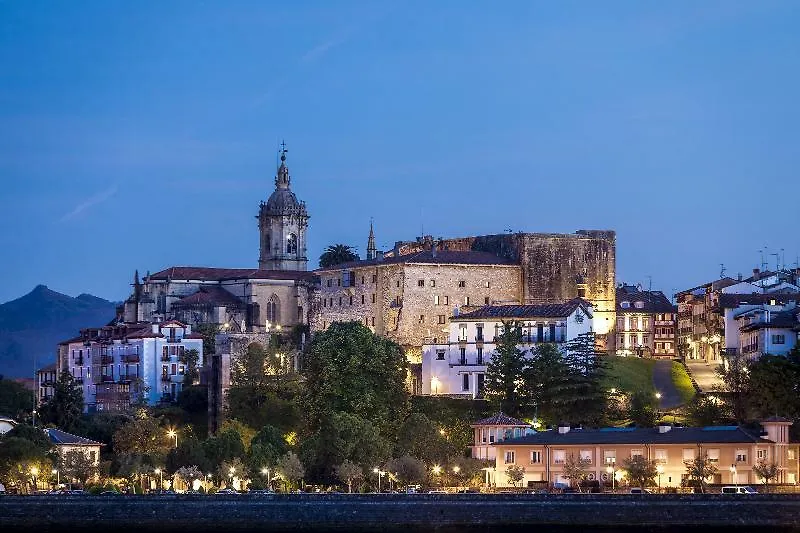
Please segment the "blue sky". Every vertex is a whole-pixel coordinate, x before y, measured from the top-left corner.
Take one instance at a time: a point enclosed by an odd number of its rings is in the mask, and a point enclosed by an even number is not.
[[[794,1],[466,2],[462,1],[360,2],[115,1],[47,2],[0,1],[0,249],[0,302],[18,297],[40,282],[72,296],[84,291],[114,300],[126,297],[134,268],[155,271],[173,265],[255,267],[258,253],[256,207],[273,189],[277,144],[286,139],[293,187],[310,210],[309,256],[314,264],[325,245],[342,242],[365,249],[370,217],[374,217],[379,248],[424,232],[444,237],[519,231],[570,232],[583,228],[617,230],[618,281],[642,282],[670,293],[712,279],[724,263],[732,275],[759,266],[759,249],[784,250],[787,264],[800,254],[798,205],[800,57],[800,6]]]

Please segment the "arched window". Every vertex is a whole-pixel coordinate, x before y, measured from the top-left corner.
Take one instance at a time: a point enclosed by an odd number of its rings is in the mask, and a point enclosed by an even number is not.
[[[287,241],[286,252],[289,254],[293,254],[297,253],[297,236],[292,233],[287,237]]]
[[[280,309],[280,303],[279,298],[274,293],[269,299],[266,305],[266,319],[270,324],[275,325],[280,323],[280,315],[279,317]]]

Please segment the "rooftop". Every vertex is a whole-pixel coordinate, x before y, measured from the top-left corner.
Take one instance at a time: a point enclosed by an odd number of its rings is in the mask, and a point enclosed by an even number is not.
[[[53,444],[60,445],[91,446],[103,446],[103,444],[99,442],[83,437],[71,434],[61,430],[53,428],[48,428],[44,430],[50,440]]]
[[[514,261],[488,252],[474,251],[428,250],[418,252],[369,260],[363,260],[348,262],[323,269],[319,269],[315,272],[335,271],[361,267],[374,266],[385,264],[464,264],[487,265],[516,265]]]
[[[677,309],[661,291],[645,291],[634,286],[624,285],[616,289],[616,304],[617,312],[664,313],[676,313]],[[629,307],[623,307],[621,302],[629,302]],[[641,302],[642,307],[636,307],[637,302]]]
[[[487,418],[479,420],[473,423],[472,426],[509,426],[530,427],[530,425],[526,422],[507,415],[501,412],[499,413]]]
[[[481,307],[473,311],[461,314],[452,318],[459,320],[489,318],[532,318],[536,317],[551,318],[565,318],[572,314],[576,309],[581,308],[590,317],[592,316],[591,311],[591,304],[581,298],[576,298],[564,303],[525,305],[491,305]]]
[[[551,430],[503,441],[503,445],[517,444],[528,445],[572,445],[593,444],[598,445],[655,444],[752,443],[769,443],[770,441],[753,434],[738,426],[708,426],[706,427],[673,427],[668,431],[661,434],[657,428],[611,428],[589,429],[572,429],[566,433]]]
[[[233,268],[200,267],[188,266],[173,266],[148,276],[147,280],[168,281],[173,280],[218,281],[245,279],[263,279],[286,280],[316,282],[318,278],[311,272],[304,271],[272,270]]]

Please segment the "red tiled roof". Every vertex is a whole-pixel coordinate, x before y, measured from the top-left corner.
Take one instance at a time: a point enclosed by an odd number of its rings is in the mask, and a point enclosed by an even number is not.
[[[211,286],[201,286],[198,291],[181,299],[173,304],[173,306],[181,307],[192,306],[216,305],[230,307],[242,307],[243,303],[232,294],[220,286],[213,285]]]
[[[525,305],[494,305],[484,306],[471,312],[465,313],[452,317],[453,320],[487,318],[518,318],[539,317],[554,318],[567,317],[579,307],[583,308],[586,313],[591,317],[589,310],[589,305],[584,299],[576,298],[564,303]]]
[[[345,270],[345,269],[380,265],[385,264],[421,263],[426,264],[465,264],[488,265],[516,265],[515,261],[487,252],[477,251],[461,251],[439,250],[434,253],[430,249],[398,256],[392,256],[379,259],[354,261],[319,269],[314,272]]]
[[[264,279],[287,280],[314,282],[318,281],[313,273],[304,271],[291,271],[232,268],[199,267],[187,266],[173,266],[151,275],[147,279],[156,280],[186,280],[209,281],[218,281],[240,279]]]
[[[672,305],[668,298],[660,291],[642,291],[626,287],[616,289],[616,303],[617,313],[677,313],[677,307]],[[635,308],[635,302],[643,302],[643,308]],[[629,302],[629,307],[625,308],[620,306],[623,301]]]

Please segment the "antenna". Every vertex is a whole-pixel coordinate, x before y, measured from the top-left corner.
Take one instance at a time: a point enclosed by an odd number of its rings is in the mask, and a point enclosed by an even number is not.
[[[780,254],[778,253],[773,253],[768,255],[775,256],[776,258],[776,273],[779,269],[779,260]]]
[[[648,285],[648,292],[651,292],[652,290],[652,277],[653,276],[649,275],[644,276],[647,278],[649,282]]]
[[[720,263],[721,270],[720,271],[720,278],[724,278],[725,276],[726,269],[723,263]]]
[[[768,267],[768,264],[765,258],[766,255],[770,255],[768,253],[768,247],[764,246],[762,253],[761,270],[766,271]]]

